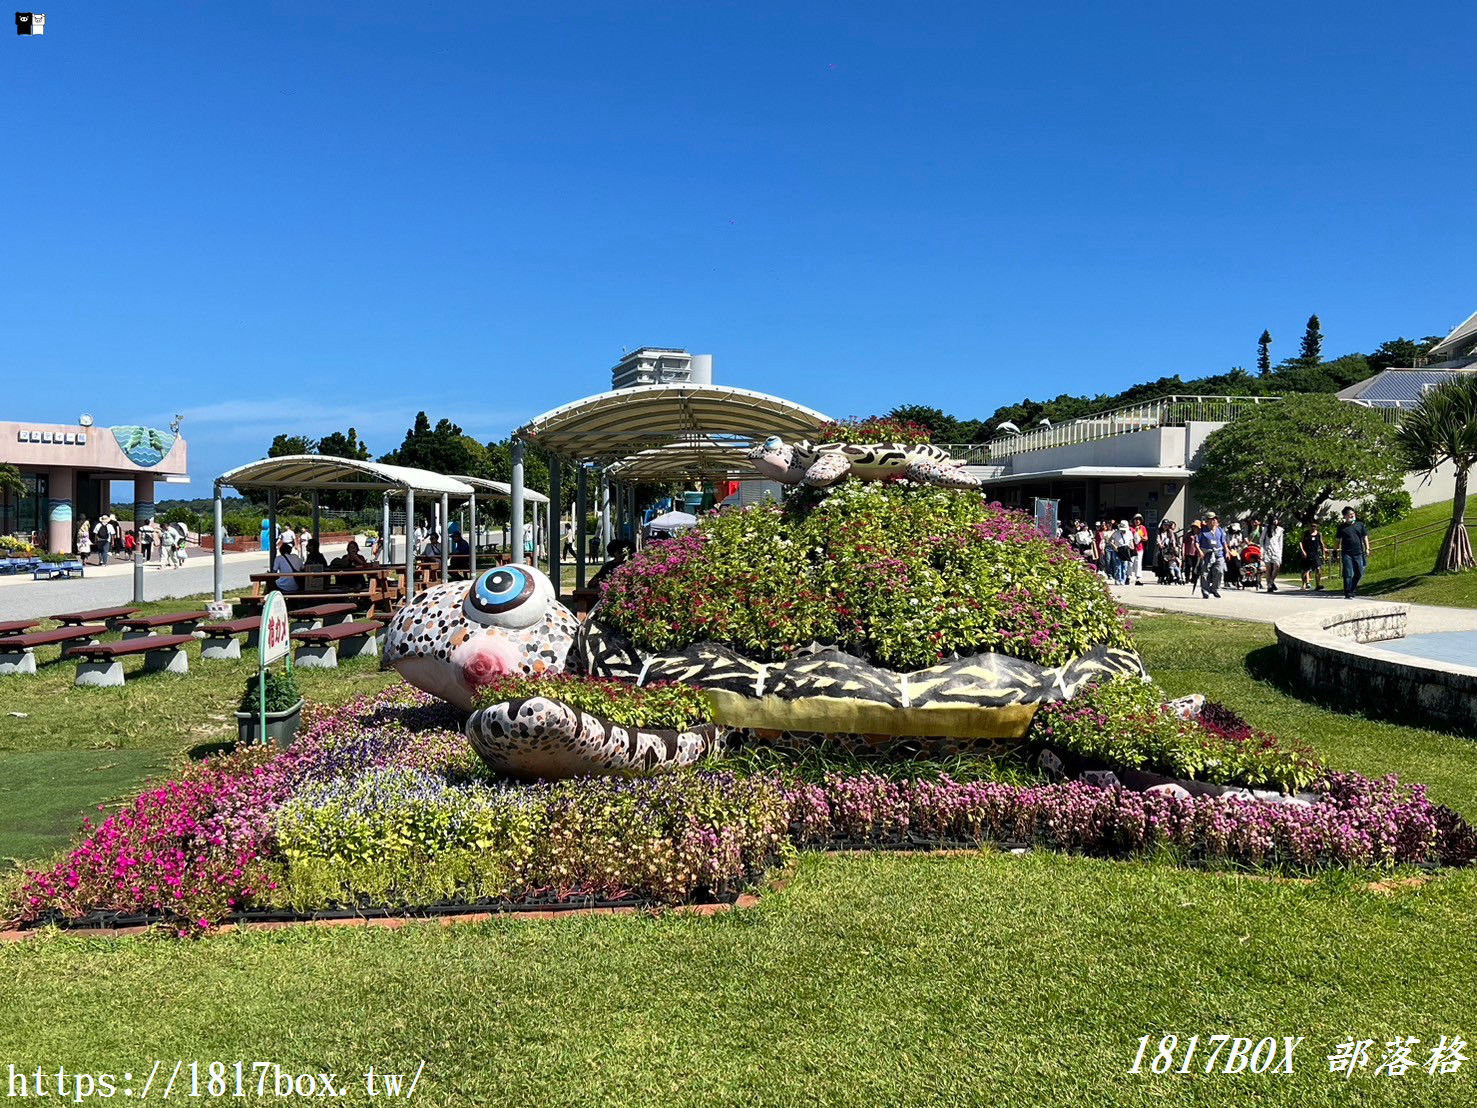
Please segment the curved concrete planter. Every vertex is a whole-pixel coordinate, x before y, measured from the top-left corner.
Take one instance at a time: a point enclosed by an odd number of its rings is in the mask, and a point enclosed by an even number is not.
[[[1320,696],[1343,701],[1373,715],[1413,718],[1439,728],[1477,737],[1477,668],[1421,659],[1379,648],[1380,642],[1404,637],[1409,608],[1402,604],[1368,603],[1324,613],[1315,612],[1292,615],[1274,624],[1282,657],[1299,684]]]

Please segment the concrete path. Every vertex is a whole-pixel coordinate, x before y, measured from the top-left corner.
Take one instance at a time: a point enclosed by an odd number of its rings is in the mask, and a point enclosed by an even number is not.
[[[0,578],[0,620],[39,618],[62,612],[77,611],[130,604],[133,598],[133,564],[114,560],[106,567],[88,565],[85,578],[35,580],[28,574]],[[144,567],[144,596],[147,601],[211,593],[213,586],[213,558],[210,552],[191,546],[184,567],[169,570],[151,562]],[[227,591],[249,587],[249,575],[269,569],[265,554],[258,552],[226,553],[222,588]],[[330,560],[342,551],[342,547],[324,547],[324,555]]]
[[[1203,599],[1197,588],[1193,593],[1188,585],[1162,585],[1147,581],[1141,586],[1110,586],[1113,595],[1126,606],[1266,623],[1272,623],[1288,615],[1309,611],[1333,611],[1341,606],[1384,601],[1379,597],[1360,597],[1355,601],[1345,601],[1340,588],[1303,592],[1295,582],[1290,586],[1279,582],[1279,591],[1274,594],[1249,589],[1242,591],[1222,588],[1220,598]],[[1411,604],[1407,634],[1477,629],[1477,609]]]

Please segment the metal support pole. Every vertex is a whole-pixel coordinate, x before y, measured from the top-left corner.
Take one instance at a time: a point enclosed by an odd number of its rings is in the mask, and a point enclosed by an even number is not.
[[[516,564],[524,563],[523,531],[525,519],[525,475],[524,471],[525,455],[525,446],[522,440],[514,438],[511,449],[512,476],[510,496],[511,534],[511,561]]]
[[[549,459],[550,484],[549,493],[550,501],[547,516],[547,540],[549,574],[556,597],[561,595],[562,587],[561,559],[562,555],[562,521],[560,461],[558,455],[551,455]]]
[[[442,493],[440,505],[440,528],[439,532],[440,542],[441,582],[445,585],[449,580],[449,494]]]
[[[476,497],[474,493],[470,498],[468,503],[470,536],[469,547],[469,572],[475,578],[477,571],[477,528]]]
[[[319,544],[321,550],[320,515],[320,496],[319,491],[315,489],[311,495],[312,521],[311,525],[312,529],[313,540]]]
[[[277,554],[278,538],[276,503],[276,489],[268,489],[268,551],[269,561],[268,570],[272,568]]]
[[[223,546],[224,540],[222,487],[217,481],[214,485],[213,508],[213,529],[214,539],[213,562],[213,599],[220,602],[223,598]]]
[[[152,520],[154,513],[154,483],[152,478],[134,478],[134,518],[133,525],[134,539],[133,564],[133,602],[137,604],[144,602],[144,571],[143,548],[141,527]]]
[[[584,461],[578,461],[577,466],[575,537],[576,558],[575,560],[576,574],[575,588],[583,590],[586,586],[586,523],[587,501],[587,469]]]
[[[380,539],[379,565],[388,565],[393,563],[393,549],[391,543],[391,525],[390,494],[386,491],[382,497],[382,525]]]
[[[407,489],[405,496],[406,507],[405,516],[406,547],[405,554],[405,577],[404,590],[406,603],[413,598],[415,590],[415,565],[416,551],[413,536],[413,525],[415,505],[415,494],[413,489]]]
[[[609,479],[602,473],[599,492],[600,500],[600,547],[602,555],[607,551],[612,537],[611,502],[611,489]]]

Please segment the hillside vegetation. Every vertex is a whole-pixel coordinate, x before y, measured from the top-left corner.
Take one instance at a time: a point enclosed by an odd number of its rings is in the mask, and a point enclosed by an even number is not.
[[[1371,531],[1372,556],[1360,592],[1390,600],[1464,607],[1477,607],[1477,572],[1431,575],[1452,508],[1450,501],[1441,501],[1415,509],[1398,522]],[[1477,495],[1468,499],[1467,519],[1472,520],[1477,509]],[[1335,577],[1338,572],[1336,563],[1333,568]]]

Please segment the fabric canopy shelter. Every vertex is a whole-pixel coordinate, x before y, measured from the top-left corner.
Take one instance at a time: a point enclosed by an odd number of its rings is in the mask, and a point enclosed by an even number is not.
[[[416,494],[440,497],[442,519],[446,519],[449,497],[472,498],[478,491],[465,480],[410,467],[320,455],[292,455],[264,459],[229,470],[214,481],[214,599],[222,599],[224,530],[222,519],[222,489],[228,486],[239,491],[266,491],[269,499],[269,544],[276,544],[276,496],[279,491],[309,494],[312,498],[313,532],[316,539],[319,533],[318,493],[325,491],[381,492],[383,535],[386,554],[391,540],[389,495],[402,494],[405,499],[405,590],[407,599],[413,596],[415,547],[413,540]],[[442,543],[442,581],[449,576],[446,543]],[[275,556],[275,550],[269,552],[269,568]]]
[[[459,475],[455,478],[473,487],[479,495],[505,500],[512,500],[512,488],[510,484],[494,480],[463,475]],[[539,549],[540,524],[538,504],[549,504],[549,498],[535,490],[524,489],[524,499],[533,504],[533,552],[536,563]],[[473,536],[470,545],[470,570],[475,573],[477,566],[477,533],[476,496],[469,498],[470,513],[469,526]],[[515,537],[510,528],[508,547],[523,549],[521,532]]]
[[[691,383],[641,386],[597,394],[545,412],[514,433],[511,510],[515,533],[521,533],[524,447],[528,442],[549,453],[551,476],[550,521],[562,518],[558,501],[560,461],[573,461],[577,467],[575,518],[576,588],[584,587],[587,547],[585,532],[588,465],[600,465],[599,512],[602,544],[608,543],[612,533],[612,481],[617,482],[614,515],[636,534],[635,483],[669,478],[698,479],[753,472],[745,453],[772,434],[792,439],[811,438],[831,419],[819,411],[775,396],[740,388]],[[559,554],[562,543],[557,538],[551,543],[550,574],[557,590],[560,586]]]

